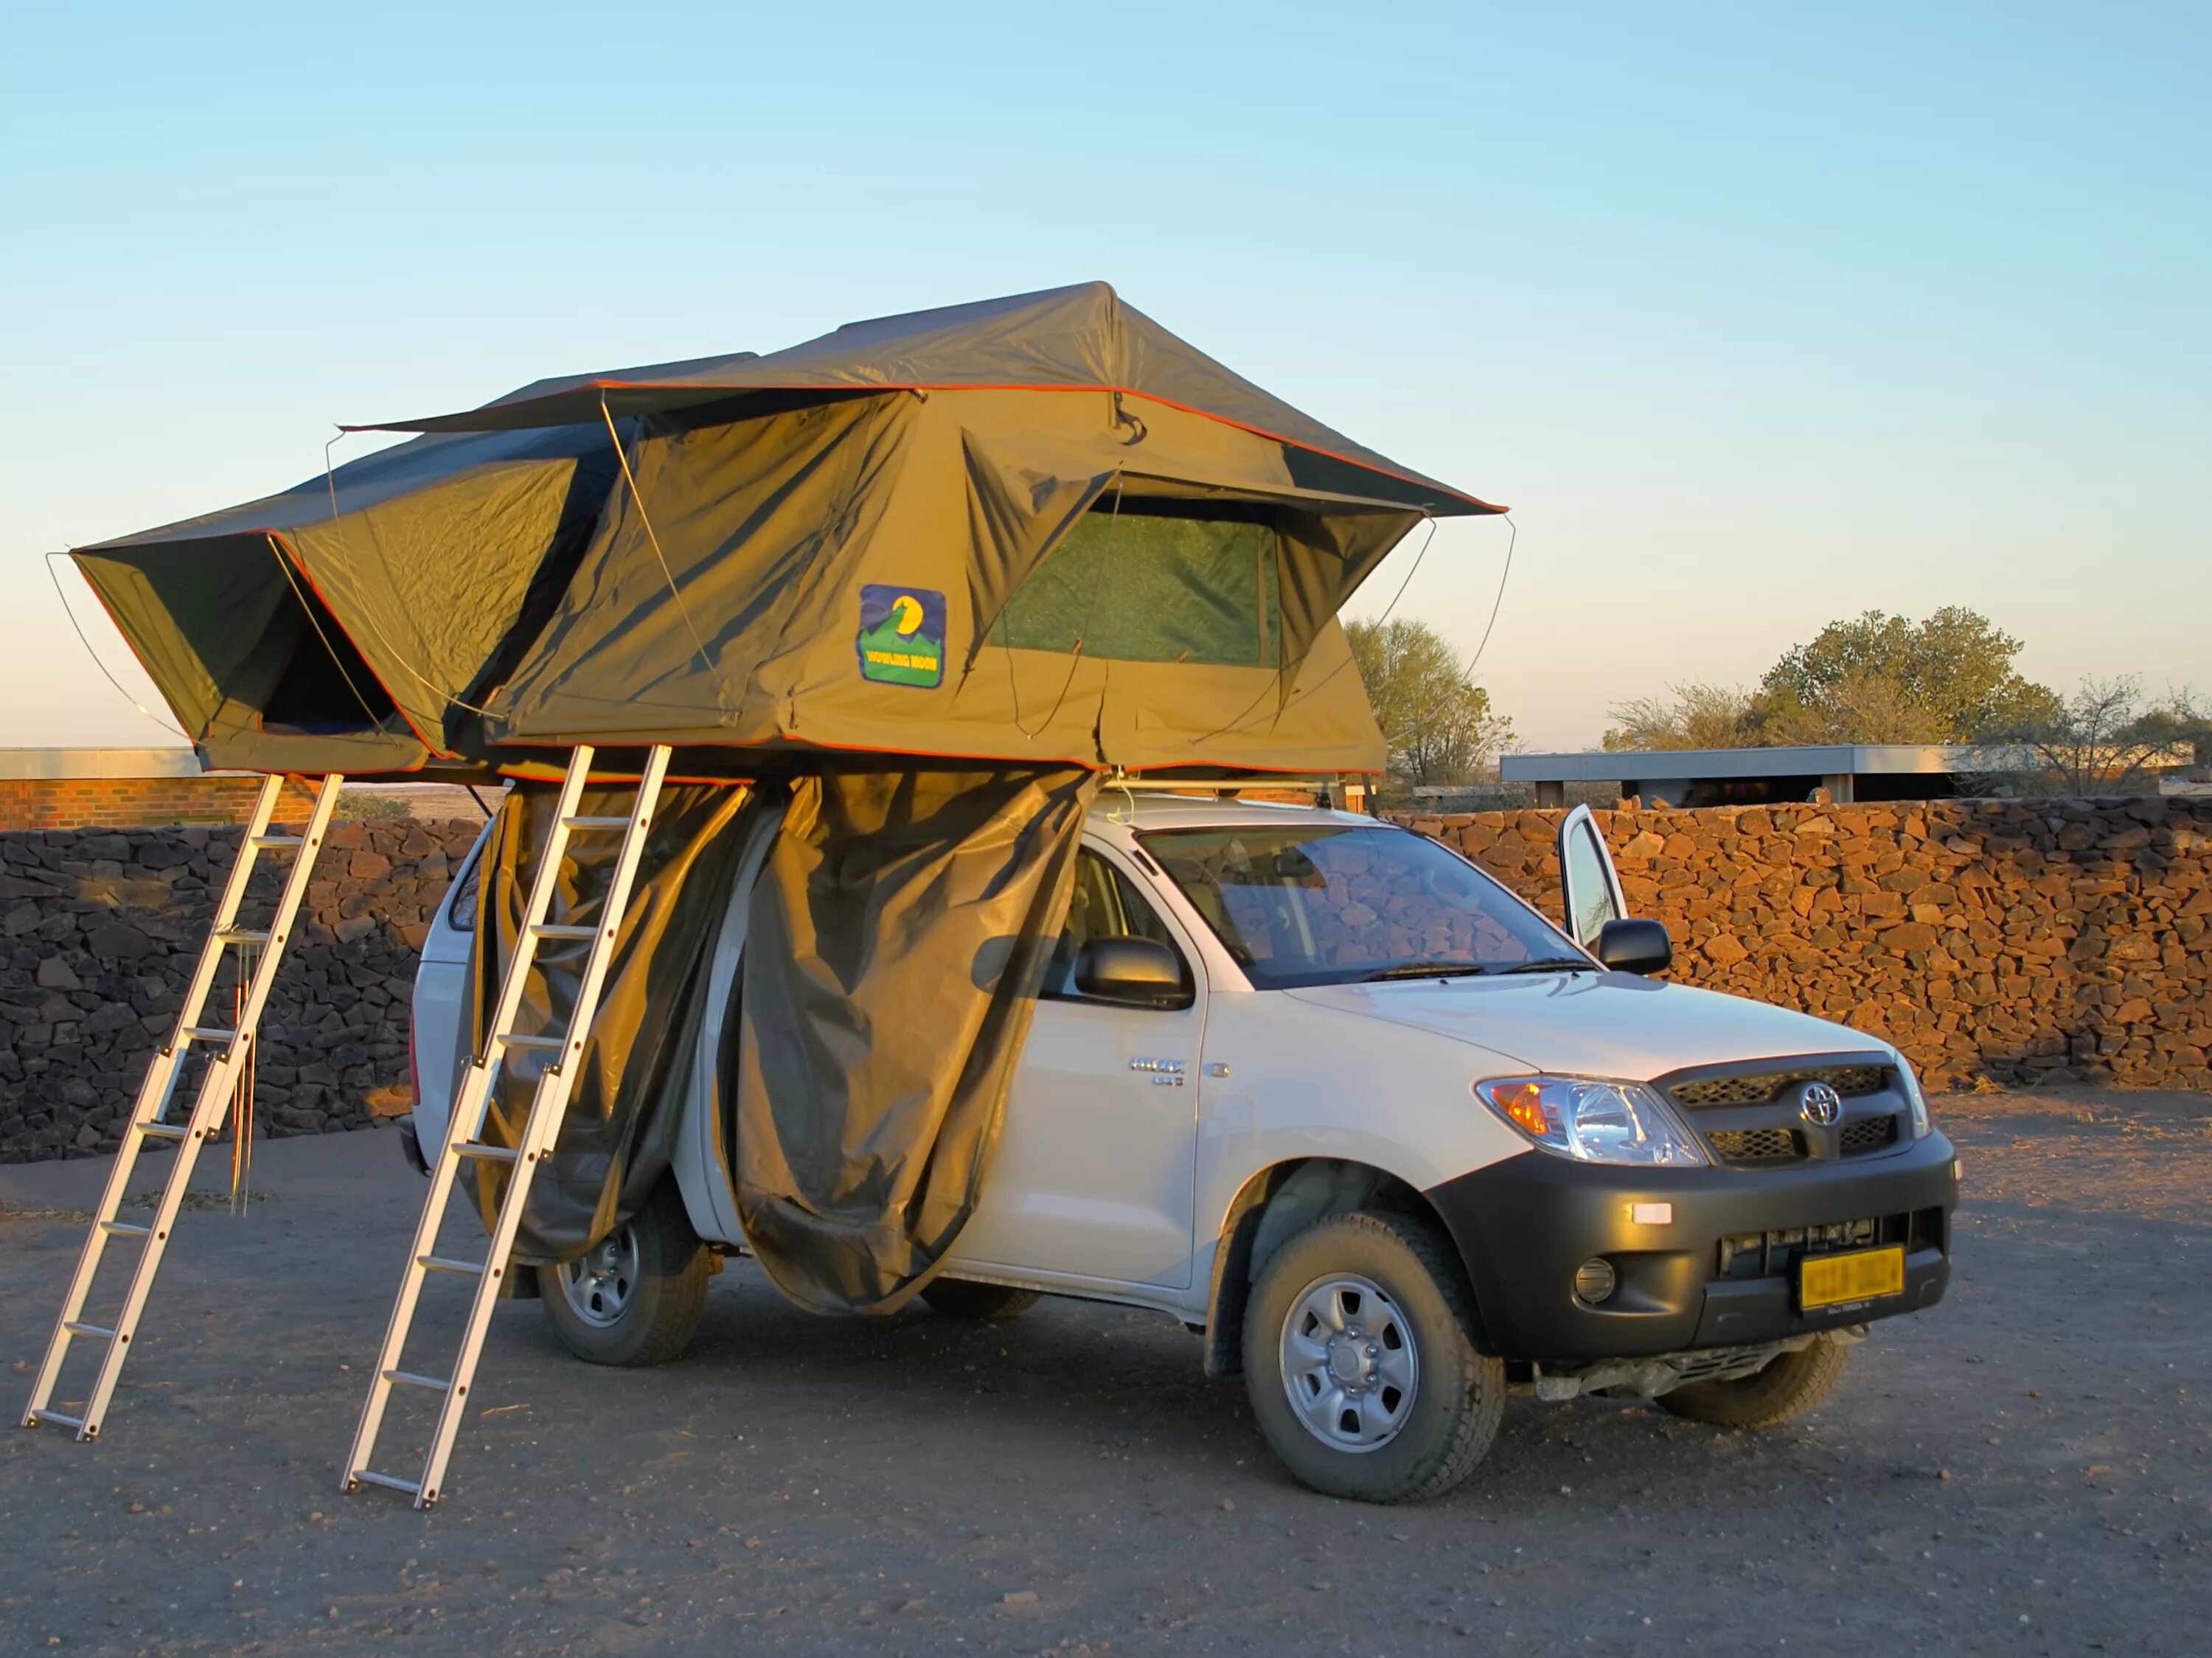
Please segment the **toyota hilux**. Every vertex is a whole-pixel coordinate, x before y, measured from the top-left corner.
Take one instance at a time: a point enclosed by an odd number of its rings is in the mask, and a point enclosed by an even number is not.
[[[943,1315],[997,1320],[1054,1294],[1157,1309],[1200,1332],[1208,1373],[1244,1376],[1257,1424],[1293,1474],[1320,1491],[1382,1503],[1437,1496],[1464,1479],[1492,1445],[1508,1393],[1638,1399],[1699,1421],[1756,1429],[1800,1416],[1828,1395],[1872,1322],[1932,1306],[1944,1293],[1958,1168],[1905,1058],[1891,1044],[1792,1011],[1664,981],[1672,946],[1659,923],[1630,916],[1597,823],[1578,808],[1559,829],[1564,916],[1553,922],[1439,841],[1364,815],[1236,799],[1109,790],[1087,819],[1067,920],[1030,1028],[978,1207],[921,1299]],[[746,1247],[711,1108],[757,861],[738,879],[714,950],[686,1117],[668,1177],[637,1214],[577,1259],[533,1263],[546,1315],[571,1351],[600,1363],[647,1363],[682,1351],[696,1330],[714,1259]],[[414,996],[417,1102],[408,1143],[436,1144],[471,1041],[465,1025],[477,879],[472,858],[435,916]]]

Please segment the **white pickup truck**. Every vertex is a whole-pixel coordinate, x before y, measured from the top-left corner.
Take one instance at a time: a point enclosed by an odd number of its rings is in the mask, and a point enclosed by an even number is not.
[[[1437,841],[1364,816],[1249,802],[1111,793],[1087,821],[1069,920],[1023,1054],[979,1207],[924,1299],[941,1315],[997,1319],[1055,1293],[1162,1310],[1201,1333],[1208,1372],[1244,1375],[1259,1424],[1297,1479],[1324,1492],[1382,1503],[1436,1496],[1463,1479],[1489,1448],[1508,1391],[1643,1398],[1690,1418],[1753,1428],[1797,1416],[1826,1395],[1869,1321],[1931,1306],[1944,1292],[1958,1168],[1904,1058],[1887,1042],[1769,1005],[1658,981],[1670,948],[1657,923],[1626,918],[1605,844],[1586,811],[1563,824],[1564,929]],[[595,1363],[647,1363],[680,1352],[696,1331],[714,1253],[744,1248],[714,1123],[690,1109],[670,1178],[635,1218],[582,1258],[538,1268],[546,1313],[571,1351]],[[414,995],[417,1107],[407,1144],[437,1144],[466,1054],[462,1027],[476,896],[473,857],[436,917]],[[746,915],[742,878],[719,938],[691,1098],[708,1099]]]

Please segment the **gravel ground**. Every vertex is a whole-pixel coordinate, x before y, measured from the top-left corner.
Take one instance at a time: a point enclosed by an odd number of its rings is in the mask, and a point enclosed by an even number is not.
[[[1646,1406],[1512,1403],[1495,1454],[1461,1493],[1425,1507],[1383,1510],[1319,1498],[1291,1484],[1267,1453],[1236,1384],[1202,1379],[1194,1339],[1156,1315],[1050,1301],[1009,1325],[976,1329],[915,1310],[882,1322],[821,1322],[787,1307],[746,1264],[719,1278],[693,1354],[654,1373],[599,1370],[568,1360],[531,1304],[501,1309],[443,1505],[426,1517],[389,1492],[341,1497],[336,1479],[420,1188],[386,1133],[270,1144],[258,1156],[261,1202],[187,1215],[100,1444],[83,1448],[55,1431],[0,1431],[0,1652],[234,1653],[646,1654],[709,1649],[941,1653],[1867,1652],[2202,1654],[2212,1644],[2212,1096],[2087,1090],[1937,1101],[1967,1169],[1951,1299],[1932,1312],[1879,1326],[1826,1408],[1796,1426],[1756,1436],[1693,1426]],[[0,1309],[1,1383],[26,1389],[103,1163],[0,1169],[0,1236],[12,1291]]]

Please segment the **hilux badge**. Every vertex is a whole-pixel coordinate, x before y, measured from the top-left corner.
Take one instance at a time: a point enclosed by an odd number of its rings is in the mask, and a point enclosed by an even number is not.
[[[1808,1084],[1802,1091],[1800,1106],[1801,1114],[1808,1124],[1821,1127],[1832,1127],[1839,1121],[1843,1114],[1842,1099],[1838,1091],[1828,1084],[1816,1081]]]

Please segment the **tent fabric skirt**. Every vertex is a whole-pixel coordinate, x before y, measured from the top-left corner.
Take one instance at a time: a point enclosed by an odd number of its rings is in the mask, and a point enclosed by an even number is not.
[[[745,904],[745,942],[738,976],[731,1173],[744,1238],[778,1289],[811,1311],[869,1314],[895,1309],[927,1282],[973,1211],[994,1151],[1012,1078],[1068,902],[1080,830],[1097,779],[1080,768],[908,768],[805,775],[781,786],[672,785],[662,793],[560,1136],[533,1182],[516,1250],[526,1260],[573,1260],[630,1219],[671,1169],[698,1065],[721,1066],[702,1053],[716,938],[732,903]],[[473,990],[478,1052],[556,806],[553,787],[523,783],[508,795],[483,853]],[[583,941],[544,941],[517,1021],[524,1030],[563,1029],[586,962]],[[560,877],[556,919],[594,921],[617,847],[612,836],[572,841]],[[495,1085],[483,1133],[494,1144],[517,1144],[545,1061],[541,1050],[513,1050]],[[582,811],[611,816],[628,809],[628,789],[588,789]],[[507,1170],[479,1169],[478,1204],[489,1225]],[[747,844],[771,834],[764,861]],[[733,889],[757,865],[750,896]]]
[[[774,1283],[797,1304],[821,1312],[878,1313],[896,1309],[926,1283],[973,1212],[995,1146],[1011,1080],[1068,903],[1085,811],[1096,788],[1095,774],[1073,767],[860,771],[800,778],[751,900],[741,983],[735,1135],[738,1207],[747,1241]]]

